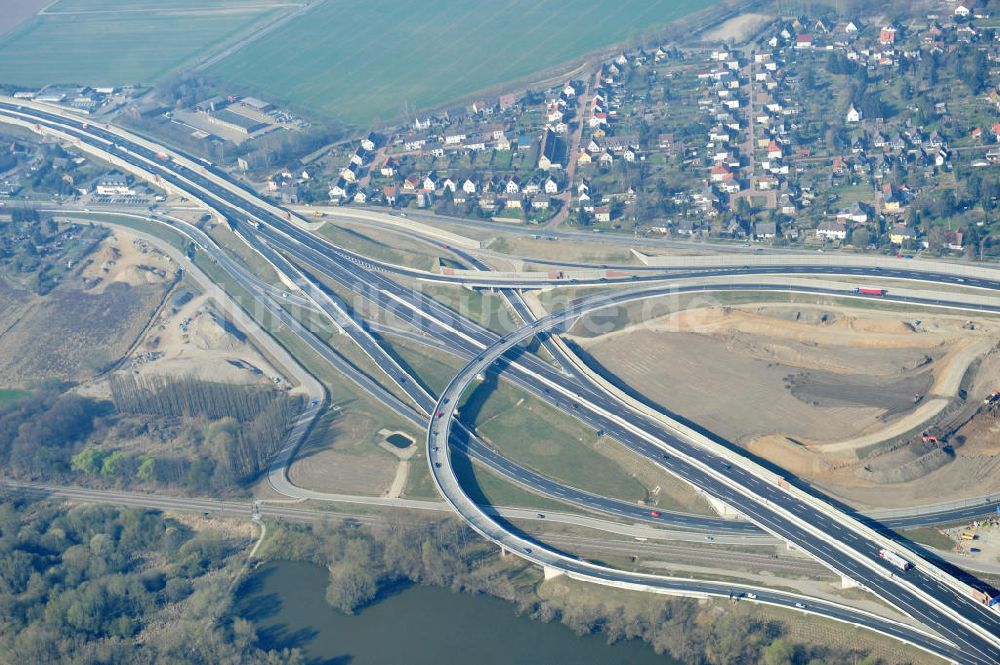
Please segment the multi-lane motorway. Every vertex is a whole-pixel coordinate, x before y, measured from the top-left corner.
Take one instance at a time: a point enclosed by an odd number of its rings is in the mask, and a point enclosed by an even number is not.
[[[537,323],[525,317],[525,327],[502,338],[458,315],[426,296],[404,287],[389,278],[387,269],[314,237],[248,192],[236,189],[219,170],[188,166],[179,160],[163,163],[149,147],[106,129],[84,127],[83,121],[36,109],[18,109],[16,104],[0,104],[3,115],[25,118],[109,153],[207,202],[247,234],[286,253],[309,270],[319,270],[330,279],[467,354],[471,352],[475,359],[457,379],[470,380],[502,358],[504,374],[568,413],[601,428],[618,441],[740,511],[759,526],[806,551],[832,569],[860,583],[890,603],[936,630],[961,652],[947,656],[964,663],[1000,662],[998,613],[974,602],[963,590],[964,586],[926,561],[916,561],[917,569],[897,575],[876,558],[880,542],[849,516],[838,513],[818,498],[806,500],[750,473],[741,463],[732,463],[709,448],[697,446],[675,432],[624,405],[583,376],[564,373],[514,345],[546,331],[558,323],[551,316]],[[506,547],[557,571],[573,573],[578,562],[538,544],[525,545],[522,538],[492,522],[478,507],[466,505],[462,489],[435,471],[446,497],[474,527]],[[448,448],[451,418],[441,419],[430,435],[436,459]],[[947,275],[897,269],[893,277],[973,285]],[[621,571],[601,571],[596,577],[607,583],[629,584]],[[407,386],[407,378],[390,365],[383,368],[398,387]],[[800,265],[773,270],[777,274],[811,272]],[[877,278],[888,273],[857,268],[853,273]],[[996,290],[998,280],[986,279],[974,286]],[[512,289],[525,283],[496,281],[489,285]],[[440,400],[432,413],[452,409]],[[944,297],[920,304],[946,304],[950,298]],[[757,270],[751,265],[739,270],[750,275]],[[440,398],[457,400],[458,395],[445,394]],[[562,314],[564,321],[580,311]],[[677,291],[669,286],[658,293]],[[645,297],[656,295],[654,287]],[[370,356],[378,351],[367,347]],[[431,470],[451,468],[449,464]]]

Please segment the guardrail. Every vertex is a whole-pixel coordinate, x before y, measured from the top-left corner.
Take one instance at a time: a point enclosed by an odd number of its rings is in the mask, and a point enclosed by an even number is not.
[[[740,254],[736,257],[719,255],[685,256],[650,256],[633,249],[632,253],[647,266],[660,267],[714,267],[731,266],[735,264],[755,266],[789,266],[826,264],[841,267],[858,267],[903,268],[910,270],[926,272],[939,272],[966,277],[973,277],[989,279],[1000,279],[1000,270],[996,266],[963,264],[919,258],[909,259],[899,259],[891,257],[847,254],[842,252],[832,253],[818,253],[805,255],[793,254],[774,255],[757,253]]]

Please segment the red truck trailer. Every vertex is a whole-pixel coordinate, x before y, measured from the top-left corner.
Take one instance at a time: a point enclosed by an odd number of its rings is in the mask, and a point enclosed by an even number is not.
[[[887,294],[887,290],[885,289],[870,287],[858,287],[854,290],[856,294],[862,295],[883,296]]]
[[[879,550],[879,557],[904,572],[912,568],[912,564],[894,552],[884,548]]]

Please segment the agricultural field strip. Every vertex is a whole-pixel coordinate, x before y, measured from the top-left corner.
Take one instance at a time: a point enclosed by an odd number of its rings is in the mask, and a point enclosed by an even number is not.
[[[603,48],[711,4],[694,2],[622,0],[611,13],[598,0],[579,0],[571,12],[559,11],[552,0],[518,0],[497,4],[468,3],[460,0],[444,0],[429,7],[396,0],[376,4],[355,0],[321,3],[249,47],[217,64],[209,71],[220,78],[255,87],[265,95],[358,123],[391,118],[403,109],[433,106],[527,76]],[[382,38],[372,40],[369,26],[378,24]]]
[[[217,0],[204,3],[185,2],[155,9],[107,13],[103,11],[53,12],[37,15],[19,25],[0,39],[0,82],[16,85],[31,86],[70,82],[86,85],[111,85],[152,82],[237,39],[262,21],[276,19],[297,6],[289,3],[227,5]],[[120,53],[130,53],[130,58],[120,57]]]

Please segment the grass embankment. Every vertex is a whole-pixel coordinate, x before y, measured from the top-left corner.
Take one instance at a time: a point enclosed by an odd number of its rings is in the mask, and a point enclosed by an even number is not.
[[[476,427],[486,439],[513,459],[545,475],[589,491],[630,501],[638,501],[647,499],[647,489],[635,478],[597,450],[604,444],[594,432],[582,424],[567,418],[552,407],[513,387],[495,383],[495,379],[488,378],[487,382],[478,385],[465,395],[460,406],[461,421]]]
[[[376,260],[423,270],[432,270],[440,257],[429,251],[430,247],[408,241],[400,234],[366,229],[364,234],[353,229],[345,228],[328,221],[319,229],[318,234],[342,248]]]
[[[919,527],[909,529],[901,530],[900,534],[911,541],[938,549],[948,551],[954,549],[955,543],[952,539],[934,527]]]

